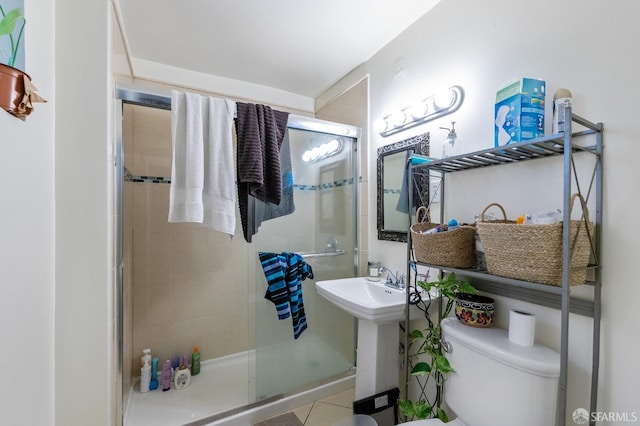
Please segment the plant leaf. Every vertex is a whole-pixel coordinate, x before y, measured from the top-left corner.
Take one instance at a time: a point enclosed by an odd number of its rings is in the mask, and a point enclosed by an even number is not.
[[[431,366],[425,362],[418,362],[412,369],[411,374],[414,375],[418,375],[422,376],[429,375],[431,371]]]
[[[398,408],[401,413],[408,418],[424,419],[431,415],[433,407],[426,404],[425,400],[421,400],[416,402],[415,403],[409,400],[398,400]]]
[[[445,411],[442,409],[438,407],[437,410],[437,418],[443,422],[444,423],[448,423],[449,421],[448,417]]]
[[[430,416],[433,410],[433,406],[431,406],[426,404],[425,400],[421,400],[416,403],[413,405],[414,416],[419,419],[425,419]]]
[[[416,329],[411,332],[410,339],[412,340],[420,338],[424,338],[424,337],[423,333],[419,330]]]
[[[14,9],[6,14],[0,22],[0,35],[6,35],[10,34],[14,31],[16,24],[17,19],[22,16],[20,9]]]
[[[443,373],[455,372],[455,371],[451,366],[447,358],[446,357],[441,355],[441,356],[437,357],[435,361],[436,366],[437,370]]]
[[[401,413],[405,416],[408,417],[414,417],[413,402],[408,400],[403,399],[399,399],[398,402],[398,408]]]
[[[434,283],[430,282],[418,281],[418,286],[422,288],[428,292],[434,285]]]
[[[474,294],[476,293],[476,289],[470,283],[466,281],[462,281],[459,287],[459,291],[462,293]]]

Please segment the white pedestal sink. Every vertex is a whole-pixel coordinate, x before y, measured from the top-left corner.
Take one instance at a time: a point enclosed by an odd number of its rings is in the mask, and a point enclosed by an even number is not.
[[[371,396],[398,386],[398,376],[399,321],[405,318],[405,309],[406,295],[405,291],[387,287],[383,283],[370,281],[363,277],[321,281],[316,282],[316,288],[318,293],[343,310],[358,318],[358,336],[356,382],[355,400]]]

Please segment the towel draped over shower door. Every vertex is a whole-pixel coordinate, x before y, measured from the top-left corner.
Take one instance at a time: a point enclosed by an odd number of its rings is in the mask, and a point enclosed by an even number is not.
[[[196,222],[233,236],[235,232],[236,219],[235,212],[235,171],[233,165],[233,146],[232,137],[235,102],[230,100],[203,96],[198,94],[172,91],[172,132],[173,154],[169,214],[169,222]]]
[[[313,279],[314,277],[312,269],[299,254],[287,252],[279,254],[268,252],[259,252],[259,256],[268,286],[264,297],[274,303],[279,320],[292,317],[294,338],[298,339],[307,326],[302,294],[302,281],[308,278]]]
[[[258,231],[252,216],[255,208],[253,196],[262,201],[278,205],[282,199],[282,176],[279,156],[286,130],[289,113],[271,109],[269,106],[238,102],[236,106],[237,110],[237,116],[235,124],[237,139],[237,175],[238,197],[241,218],[245,240],[250,243],[253,235]]]

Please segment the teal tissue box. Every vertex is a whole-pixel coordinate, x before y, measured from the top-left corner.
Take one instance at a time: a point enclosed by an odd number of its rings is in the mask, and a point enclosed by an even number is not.
[[[539,79],[523,78],[510,83],[499,89],[496,96],[495,111],[495,147],[502,146],[509,144],[538,138],[544,136],[545,112],[545,81]]]

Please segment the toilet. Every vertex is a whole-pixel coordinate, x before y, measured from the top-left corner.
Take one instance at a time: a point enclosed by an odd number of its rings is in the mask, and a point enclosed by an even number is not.
[[[442,320],[443,339],[450,344],[451,351],[446,354],[455,372],[449,374],[445,386],[445,401],[448,407],[449,418],[456,418],[445,425],[452,426],[532,426],[551,425],[555,424],[557,388],[560,369],[560,354],[550,348],[537,344],[531,347],[521,346],[509,341],[507,331],[499,328],[475,328],[462,324],[455,318],[450,317]],[[408,426],[436,426],[445,424],[439,418],[401,423]]]

